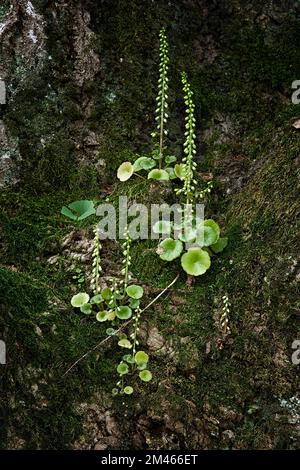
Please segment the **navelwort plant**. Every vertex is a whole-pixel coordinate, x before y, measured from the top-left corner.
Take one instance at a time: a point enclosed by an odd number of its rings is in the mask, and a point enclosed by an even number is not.
[[[186,73],[182,73],[182,81],[186,110],[185,129],[184,156],[180,165],[175,165],[175,172],[183,180],[183,187],[174,189],[177,196],[184,195],[184,208],[182,208],[182,222],[178,225],[173,222],[165,221],[157,222],[153,228],[153,232],[163,234],[169,237],[159,243],[157,251],[161,259],[169,262],[181,256],[181,266],[186,273],[193,276],[198,276],[204,274],[209,268],[211,264],[211,256],[222,251],[227,244],[227,238],[220,238],[220,226],[211,219],[202,221],[197,219],[194,212],[194,206],[199,195],[196,190],[197,182],[194,175],[197,167],[194,157],[196,153],[195,116],[195,106],[193,100],[193,93],[188,82]],[[211,185],[206,188],[206,193],[210,193]]]
[[[155,119],[157,124],[156,130],[151,134],[153,138],[158,140],[154,147],[151,157],[147,156],[140,156],[133,164],[128,161],[122,163],[118,169],[117,176],[120,181],[127,181],[133,174],[137,175],[140,171],[144,170],[148,172],[148,179],[153,179],[163,181],[176,178],[174,169],[168,165],[176,162],[176,157],[172,155],[165,155],[165,138],[169,132],[166,127],[168,116],[168,84],[169,80],[168,75],[170,61],[168,51],[168,43],[166,35],[165,28],[162,28],[159,33],[160,45],[159,58],[160,56],[158,87],[158,91],[156,101]],[[158,162],[158,168],[155,167]]]
[[[129,269],[131,264],[131,257],[130,253],[131,241],[127,227],[124,234],[125,238],[122,246],[123,252],[121,279],[111,278],[111,286],[101,289],[99,285],[99,277],[102,270],[100,263],[100,250],[101,246],[98,235],[97,228],[95,228],[92,280],[92,291],[94,295],[91,298],[88,292],[81,292],[73,296],[71,300],[71,305],[76,308],[79,308],[82,313],[86,315],[94,315],[97,321],[101,323],[109,322],[110,326],[106,330],[106,335],[116,337],[118,346],[123,349],[128,350],[128,353],[124,354],[121,361],[117,367],[117,371],[119,378],[115,387],[112,392],[114,395],[119,394],[129,394],[133,393],[133,387],[127,384],[127,377],[131,377],[137,373],[141,381],[146,382],[152,380],[152,374],[147,368],[149,357],[144,351],[136,351],[139,344],[138,337],[139,325],[141,314],[140,302],[143,296],[143,288],[135,284],[130,284],[131,276]],[[123,332],[124,328],[131,319],[133,324],[132,332],[129,337]]]

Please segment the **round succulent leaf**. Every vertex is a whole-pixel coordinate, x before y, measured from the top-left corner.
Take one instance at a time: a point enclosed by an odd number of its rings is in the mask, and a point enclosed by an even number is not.
[[[131,395],[133,393],[134,389],[130,386],[126,386],[124,389],[124,393],[128,395]]]
[[[182,255],[181,259],[181,263],[182,267],[187,274],[194,276],[198,276],[204,274],[209,268],[211,263],[209,254],[205,251],[198,247],[191,247],[187,252]]]
[[[121,306],[117,309],[116,314],[119,319],[125,320],[129,319],[132,315],[132,311],[130,307],[126,306]]]
[[[218,241],[220,234],[220,228],[218,224],[214,221],[211,219],[206,219],[208,220],[204,220],[204,246],[211,246],[209,245],[214,244]]]
[[[167,172],[165,170],[156,168],[156,169],[151,170],[148,175],[148,179],[152,179],[160,181],[165,180],[169,180],[169,176]]]
[[[160,258],[166,261],[171,261],[179,257],[183,249],[183,245],[181,241],[179,240],[175,240],[171,238],[168,238],[164,240],[158,245],[157,253],[159,254]]]
[[[107,319],[108,321],[112,321],[116,318],[116,314],[115,311],[109,311],[107,315]]]
[[[114,396],[118,395],[119,391],[117,388],[113,388],[112,391],[112,395]]]
[[[117,331],[113,328],[107,328],[106,333],[108,336],[114,336],[116,332]]]
[[[176,162],[177,158],[176,157],[172,155],[169,155],[164,158],[164,159],[167,164],[173,163]]]
[[[184,179],[185,175],[185,164],[180,163],[182,164],[177,164],[174,166],[174,170],[176,177],[177,177],[182,180]]]
[[[131,364],[133,364],[135,362],[133,356],[131,354],[127,354],[123,356],[123,360]]]
[[[112,292],[110,288],[104,288],[101,293],[102,298],[107,301],[108,300],[110,300],[112,296]]]
[[[124,348],[131,349],[132,347],[132,345],[128,339],[121,339],[118,343],[119,346]]]
[[[176,179],[177,177],[175,173],[174,168],[170,167],[166,167],[165,170],[168,173],[170,181],[171,180]]]
[[[210,247],[214,252],[215,253],[219,253],[223,251],[227,245],[228,243],[228,238],[226,237],[220,237],[216,243],[210,246]]]
[[[137,300],[142,298],[144,292],[142,287],[137,285],[134,285],[134,284],[127,287],[126,290],[127,295],[132,298]]]
[[[92,306],[88,303],[86,304],[85,304],[80,307],[80,311],[85,314],[91,314],[92,312]]]
[[[108,320],[108,312],[106,311],[101,311],[96,314],[96,317],[97,321],[102,322],[104,322]]]
[[[128,373],[129,372],[128,365],[124,363],[120,363],[117,367],[117,371],[120,375],[124,375]]]
[[[155,167],[156,163],[155,162],[152,158],[146,157],[139,157],[134,163],[133,168],[135,172],[142,170],[149,170]]]
[[[141,364],[148,363],[149,359],[149,358],[148,354],[143,351],[138,351],[135,355],[134,357],[135,361],[137,364]]]
[[[94,202],[90,200],[78,200],[80,201],[75,201],[67,206],[68,207],[64,206],[61,211],[61,213],[67,217],[71,218],[70,219],[79,221],[84,219],[91,215],[95,214],[96,210],[94,204]]]
[[[149,370],[145,369],[146,370],[142,370],[139,374],[140,379],[145,382],[147,382],[151,381],[152,377],[152,373]]]
[[[129,307],[133,309],[137,309],[139,307],[140,303],[140,301],[136,299],[131,298],[129,302]]]
[[[101,304],[99,303],[103,302],[103,298],[101,294],[96,294],[98,295],[93,296],[90,301],[91,304]]]
[[[123,162],[119,167],[117,172],[117,176],[120,181],[124,182],[128,180],[132,175],[134,171],[134,168],[131,162]]]
[[[74,307],[79,308],[88,303],[90,298],[88,293],[83,292],[81,293],[79,293],[73,296],[71,300],[71,305]]]

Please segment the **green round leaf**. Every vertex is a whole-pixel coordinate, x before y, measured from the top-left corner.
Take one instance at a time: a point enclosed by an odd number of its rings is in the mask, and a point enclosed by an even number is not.
[[[132,345],[128,339],[121,339],[118,343],[119,346],[124,348],[131,349],[132,347]]]
[[[90,301],[91,304],[100,304],[103,300],[102,296],[100,295],[102,294],[98,294],[94,296],[93,296]]]
[[[121,306],[117,309],[116,313],[117,317],[123,320],[125,320],[129,319],[132,315],[132,309],[127,306]]]
[[[126,386],[124,389],[124,393],[128,395],[131,395],[133,392],[134,391],[132,387],[130,386]]]
[[[135,362],[133,356],[129,354],[127,354],[123,356],[123,360],[131,364],[133,364]]]
[[[95,205],[94,207],[94,202],[90,200],[80,200],[72,203],[67,206],[68,207],[64,206],[61,210],[61,213],[67,217],[71,218],[70,219],[79,221],[84,219],[91,215],[95,214],[96,212]]]
[[[169,164],[175,162],[176,162],[177,158],[176,157],[172,155],[169,155],[164,158],[164,159],[167,164]]]
[[[120,363],[117,368],[117,372],[121,375],[124,375],[128,373],[129,372],[128,365],[124,363]]]
[[[148,175],[148,179],[152,179],[161,181],[162,180],[169,180],[169,176],[167,172],[166,171],[161,169],[161,170],[156,168],[156,169],[151,170],[149,174]]]
[[[123,162],[118,169],[117,174],[118,179],[123,182],[128,180],[132,175],[134,171],[134,169],[133,165],[129,162]]]
[[[113,328],[107,328],[106,333],[108,336],[114,336],[116,332],[117,331]]]
[[[108,318],[108,312],[104,311],[103,311],[96,313],[96,317],[97,321],[102,322],[106,321]]]
[[[147,382],[151,381],[152,377],[152,373],[149,370],[145,369],[146,370],[142,370],[139,374],[140,379],[145,382]]]
[[[151,158],[145,157],[139,157],[134,163],[133,168],[135,172],[142,170],[148,170],[152,168],[156,165],[155,161]]]
[[[208,219],[204,221],[204,228],[203,226],[204,231],[203,235],[204,239],[203,242],[204,246],[209,246],[216,243],[218,241],[220,234],[220,228],[218,224],[211,219]]]
[[[226,237],[222,237],[224,238],[219,238],[219,240],[214,244],[209,247],[216,253],[218,253],[222,252],[227,245],[228,243],[228,238]]]
[[[205,273],[208,268],[209,268],[211,263],[209,254],[205,251],[198,247],[191,247],[186,253],[182,255],[181,260],[181,264],[184,271],[193,276],[198,276]]]
[[[117,388],[113,388],[112,391],[112,395],[114,396],[118,395],[119,392]]]
[[[181,253],[183,249],[183,245],[181,241],[172,239],[173,238],[168,238],[164,240],[158,245],[157,253],[160,255],[160,258],[166,261],[171,261],[180,256]]]
[[[143,294],[143,289],[141,286],[135,285],[131,285],[127,287],[126,290],[128,296],[134,299],[138,299],[142,298]]]
[[[137,309],[139,306],[140,305],[140,301],[135,299],[131,298],[129,303],[129,307],[133,309]]]
[[[170,181],[171,180],[176,179],[177,177],[175,173],[174,168],[170,167],[166,167],[165,170],[168,173]]]
[[[80,311],[85,314],[91,314],[92,312],[92,306],[88,303],[80,307]]]
[[[158,234],[166,234],[170,235],[172,228],[172,222],[165,220],[159,220],[153,225],[152,229],[153,233]]]
[[[137,364],[141,364],[148,363],[149,359],[148,353],[147,355],[144,351],[138,351],[135,355],[134,359]]]
[[[175,175],[180,179],[183,180],[185,176],[185,164],[176,164],[174,168]]]
[[[112,292],[110,288],[104,288],[101,293],[102,298],[107,301],[108,300],[110,300],[112,296]]]
[[[89,295],[86,293],[79,293],[75,295],[74,295],[71,300],[71,305],[74,307],[80,308],[81,307],[89,302]]]

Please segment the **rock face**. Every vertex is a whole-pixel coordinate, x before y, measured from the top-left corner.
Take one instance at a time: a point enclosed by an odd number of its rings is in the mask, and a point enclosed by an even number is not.
[[[2,447],[56,449],[67,448],[240,449],[299,448],[299,370],[291,361],[291,345],[299,336],[299,279],[298,195],[300,155],[299,130],[291,125],[300,113],[291,101],[291,83],[300,77],[300,7],[297,1],[188,0],[155,2],[96,0],[79,1],[3,0],[0,6],[0,77],[6,84],[6,104],[0,104],[0,330],[6,337],[10,365],[3,372],[0,383],[3,388],[0,415],[9,417],[0,430]],[[133,397],[110,397],[117,380],[114,367],[120,352],[112,341],[103,348],[93,349],[105,335],[106,326],[71,309],[70,298],[79,289],[89,286],[93,230],[76,226],[59,216],[60,206],[80,198],[118,197],[124,191],[133,199],[152,203],[157,196],[169,202],[174,195],[171,184],[158,187],[134,179],[111,189],[119,162],[150,149],[158,70],[157,62],[158,32],[163,22],[167,27],[171,53],[169,153],[181,156],[184,128],[179,73],[185,68],[192,84],[197,113],[197,162],[203,179],[216,181],[205,211],[220,223],[230,242],[223,254],[213,259],[211,270],[187,286],[183,277],[142,317],[141,345],[149,352],[154,381],[147,385],[136,382]],[[178,274],[180,264],[164,265],[147,242],[133,243],[132,274],[143,285],[150,300]],[[103,243],[103,285],[120,272],[121,251],[118,243]],[[221,331],[222,297],[227,294],[230,302],[229,323],[230,333]],[[72,363],[92,349],[67,375],[63,375]]]
[[[3,121],[0,120],[0,190],[6,187],[16,185],[19,180],[21,158],[18,146],[18,141],[10,136],[5,126]]]

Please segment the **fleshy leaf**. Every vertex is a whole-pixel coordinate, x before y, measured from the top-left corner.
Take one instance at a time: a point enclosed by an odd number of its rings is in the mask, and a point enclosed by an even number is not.
[[[79,293],[75,295],[74,295],[71,300],[71,305],[74,307],[79,308],[88,303],[90,298],[88,294],[86,293]]]
[[[123,320],[125,320],[129,319],[132,315],[132,309],[127,306],[121,306],[117,309],[116,313],[117,317]]]
[[[216,243],[218,241],[220,234],[220,228],[218,224],[214,221],[212,219],[209,219],[205,220],[203,225],[204,225],[203,229],[204,231],[203,235],[204,239],[203,242],[203,246],[209,246]]]
[[[166,261],[171,261],[180,256],[181,253],[183,249],[183,245],[181,241],[179,240],[175,240],[171,238],[164,239],[158,246],[157,252],[160,256],[160,258]]]
[[[181,259],[181,263],[182,267],[186,273],[194,276],[198,276],[205,273],[210,266],[211,263],[209,254],[205,251],[198,247],[191,247],[186,253],[182,255]]]
[[[118,169],[117,174],[118,179],[123,182],[127,181],[132,175],[134,171],[134,168],[131,162],[123,162]]]
[[[148,353],[147,355],[144,351],[138,351],[135,355],[134,359],[137,364],[144,364],[148,363],[149,359]]]
[[[139,374],[140,379],[145,382],[147,382],[151,381],[152,377],[152,373],[149,370],[145,369],[146,370],[142,370]]]
[[[128,365],[124,363],[120,363],[117,368],[117,372],[121,375],[124,375],[128,373],[129,372]]]
[[[108,336],[114,336],[116,331],[114,328],[107,328],[106,333]]]
[[[135,309],[139,307],[140,303],[140,301],[136,299],[132,298],[131,298],[129,303],[129,307],[133,309]]]
[[[70,218],[70,219],[79,221],[84,219],[91,215],[95,214],[96,212],[95,205],[94,207],[94,202],[90,200],[78,200],[80,201],[75,201],[67,206],[68,207],[64,206],[61,210],[61,214],[65,215],[65,216]]]
[[[216,253],[219,253],[223,251],[227,245],[228,243],[228,238],[226,237],[222,237],[224,238],[219,238],[217,242],[209,247]]]
[[[92,306],[88,303],[85,304],[80,307],[80,311],[85,314],[91,314],[92,312]]]
[[[141,286],[135,285],[131,285],[127,287],[126,291],[129,297],[133,298],[134,299],[138,299],[142,298],[143,294],[143,289]]]
[[[108,315],[107,311],[101,311],[96,314],[96,317],[97,321],[102,322],[107,321],[108,319]]]
[[[172,155],[169,155],[165,157],[165,162],[168,164],[175,162],[176,162],[177,158],[176,157]]]
[[[124,389],[124,393],[128,395],[131,395],[133,392],[134,391],[132,387],[130,386],[126,386]]]
[[[180,179],[183,180],[185,176],[185,165],[183,164],[176,164],[174,168],[175,175]]]
[[[108,299],[109,301],[112,296],[112,292],[110,288],[104,288],[101,293],[101,295],[103,298],[103,299],[107,301]]]
[[[165,170],[168,173],[170,181],[171,180],[176,179],[177,177],[175,173],[174,168],[170,167],[166,167]]]
[[[148,170],[152,169],[156,165],[155,161],[151,158],[145,157],[140,157],[134,162],[133,169],[136,173],[136,171],[144,170]]]
[[[119,346],[124,348],[131,349],[132,347],[132,345],[128,339],[121,339],[118,343]]]
[[[131,354],[127,354],[123,356],[123,360],[131,364],[133,364],[135,362],[133,356]]]
[[[151,170],[149,174],[148,175],[148,179],[152,179],[161,181],[164,180],[169,180],[169,176],[168,174],[165,170],[156,168],[156,169]]]
[[[100,304],[103,300],[102,296],[100,295],[102,294],[98,294],[94,296],[93,296],[90,301],[91,304]]]

